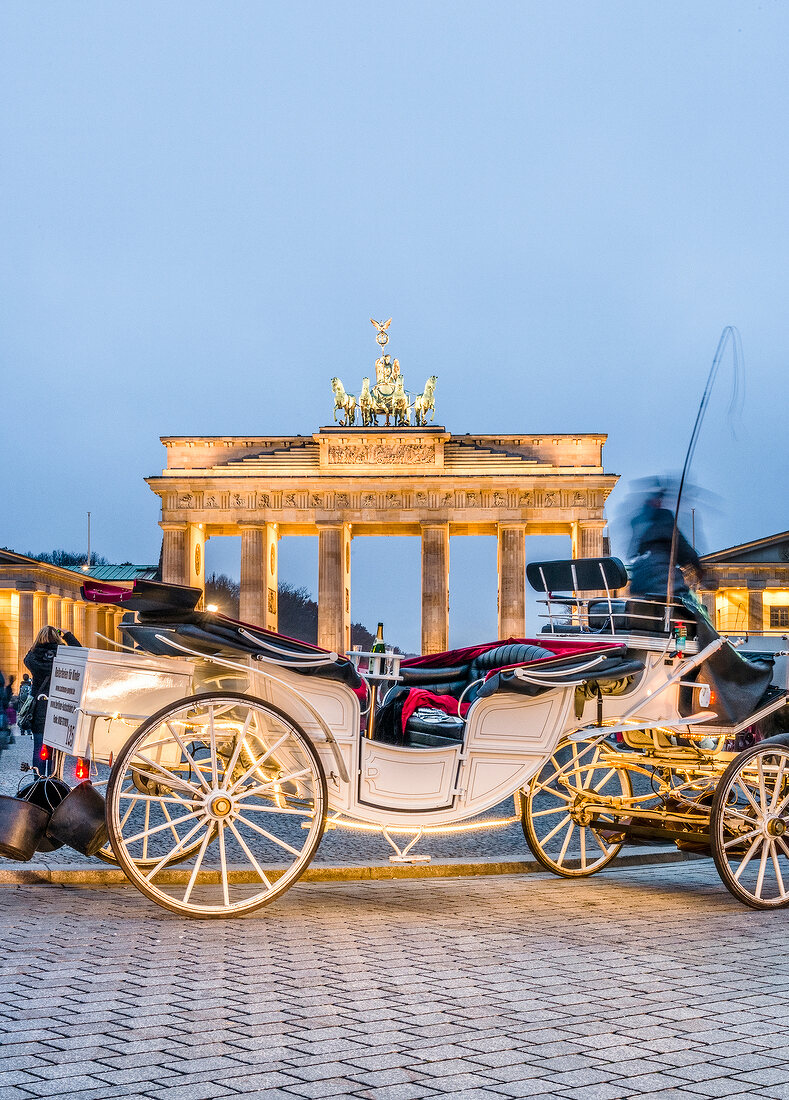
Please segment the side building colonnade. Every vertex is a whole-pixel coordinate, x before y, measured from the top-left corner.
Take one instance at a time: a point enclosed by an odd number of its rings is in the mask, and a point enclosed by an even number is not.
[[[19,680],[25,670],[23,660],[39,631],[46,625],[73,632],[83,645],[95,648],[112,650],[116,647],[106,640],[121,641],[119,626],[125,611],[116,607],[88,603],[81,599],[80,588],[85,576],[77,572],[38,561],[10,551],[0,550],[0,669],[6,677],[13,675]]]
[[[527,537],[531,535],[568,535],[574,557],[600,556],[603,551],[604,505],[618,478],[603,471],[602,450],[606,435],[516,436],[453,436],[439,426],[414,428],[324,428],[309,437],[163,437],[168,462],[162,474],[146,480],[161,501],[163,539],[162,578],[166,581],[205,588],[205,539],[241,535],[240,617],[273,630],[277,629],[278,539],[287,535],[318,535],[318,644],[340,653],[350,648],[351,598],[351,540],[355,537],[408,535],[421,538],[422,653],[437,653],[447,648],[449,633],[449,535],[496,535],[498,546],[498,629],[500,638],[525,634]]]

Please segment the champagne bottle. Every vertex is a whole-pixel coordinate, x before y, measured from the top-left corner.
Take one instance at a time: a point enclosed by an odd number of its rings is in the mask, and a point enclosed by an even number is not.
[[[385,645],[383,633],[383,623],[379,622],[375,639],[372,648],[372,653],[381,653],[385,652]]]

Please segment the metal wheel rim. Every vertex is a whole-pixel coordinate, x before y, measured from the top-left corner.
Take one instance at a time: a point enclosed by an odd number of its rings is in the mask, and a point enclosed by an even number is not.
[[[789,747],[761,743],[744,751],[730,764],[718,785],[712,811],[711,834],[713,856],[721,879],[733,895],[751,907],[759,909],[780,908],[789,905]]]
[[[113,767],[107,791],[107,818],[113,855],[134,885],[153,901],[181,915],[206,918],[242,915],[269,903],[291,886],[308,866],[323,834],[327,802],[325,777],[319,757],[301,728],[274,705],[234,692],[218,692],[180,700],[148,719],[127,742]],[[144,774],[155,781],[155,795],[144,794],[131,782],[134,775]],[[206,747],[207,754],[200,760],[191,750],[197,742]]]
[[[523,828],[530,849],[540,863],[553,873],[566,877],[586,877],[598,871],[614,860],[625,840],[609,840],[600,835],[600,830],[579,823],[570,815],[570,808],[577,796],[574,792],[594,790],[606,795],[632,796],[632,787],[629,775],[625,770],[605,761],[605,745],[597,737],[586,741],[565,740],[560,744],[530,783],[523,801]],[[569,855],[571,844],[576,837],[578,842],[578,857]],[[615,778],[619,784],[618,792],[611,784]],[[568,759],[560,759],[566,750]],[[612,830],[616,827],[611,818]],[[595,780],[598,770],[601,776]]]

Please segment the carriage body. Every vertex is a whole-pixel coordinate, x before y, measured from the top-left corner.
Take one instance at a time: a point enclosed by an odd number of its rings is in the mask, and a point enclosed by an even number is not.
[[[669,613],[649,609],[621,607],[606,590],[604,608],[574,595],[565,602],[570,614],[535,639],[511,639],[439,655],[391,662],[385,673],[373,654],[361,675],[351,660],[267,631],[182,608],[156,609],[163,587],[146,582],[126,605],[142,612],[125,630],[138,649],[116,653],[62,647],[56,659],[45,741],[55,749],[60,768],[66,756],[86,757],[100,773],[109,767],[106,816],[111,842],[102,857],[118,861],[134,884],[155,901],[187,916],[223,916],[246,912],[274,899],[306,870],[327,825],[377,831],[395,850],[394,860],[421,859],[394,843],[395,835],[429,836],[431,829],[475,827],[475,818],[513,794],[529,845],[540,862],[557,874],[588,875],[611,862],[627,837],[672,839],[705,846],[720,836],[716,861],[730,890],[737,871],[726,877],[727,843],[734,854],[755,835],[755,813],[736,808],[727,816],[733,781],[752,783],[753,766],[733,749],[733,738],[750,722],[785,706],[787,685],[774,685],[767,704],[745,722],[716,724],[715,701],[701,673],[724,643],[689,630],[679,643]],[[780,904],[789,903],[778,866],[784,817],[789,827],[789,739],[785,759],[768,758],[769,806],[765,806],[759,888],[741,900],[761,906],[765,863],[775,864]],[[454,718],[431,709],[403,710],[397,737],[383,736],[369,683],[392,679],[392,698],[418,696],[441,707],[442,682],[452,681]],[[263,858],[252,850],[262,837],[269,848]],[[108,593],[96,587],[94,598],[104,603]],[[199,900],[212,887],[219,898]],[[765,773],[753,782],[765,792]],[[746,769],[731,779],[737,761]]]

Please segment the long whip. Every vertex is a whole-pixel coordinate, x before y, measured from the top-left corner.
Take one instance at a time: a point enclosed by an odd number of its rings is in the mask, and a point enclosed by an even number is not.
[[[675,508],[669,564],[665,618],[664,629],[668,630],[670,622],[670,607],[674,594],[674,575],[678,550],[678,522],[681,502],[685,479],[694,455],[702,423],[707,410],[722,357],[728,343],[731,342],[734,367],[734,383],[729,412],[733,410],[739,394],[739,382],[743,358],[741,338],[737,327],[728,325],[723,329],[717,347],[698,409],[682,470]]]

